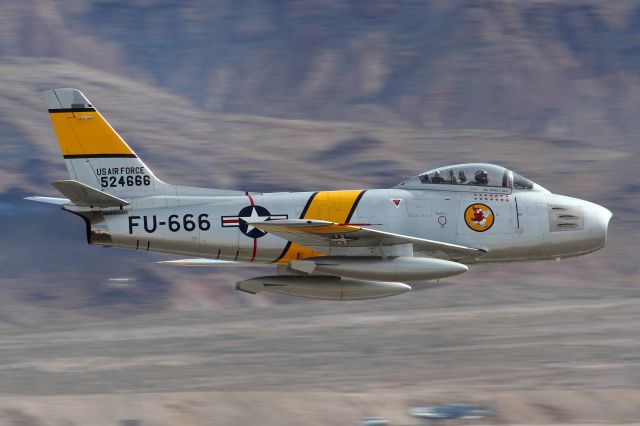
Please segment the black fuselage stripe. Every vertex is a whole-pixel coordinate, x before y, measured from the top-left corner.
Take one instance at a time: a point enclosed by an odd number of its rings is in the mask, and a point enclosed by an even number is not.
[[[303,219],[306,214],[306,213],[315,197],[317,196],[318,192],[314,192],[310,197],[302,211],[300,215],[300,219]],[[272,263],[276,263],[282,259],[286,255],[290,248],[293,242],[289,241],[288,241],[285,247],[281,253]]]
[[[285,246],[285,247],[281,253],[272,263],[276,263],[282,259],[285,256],[289,249],[292,244],[292,242],[291,241],[287,241],[287,243]]]
[[[64,159],[88,158],[137,158],[136,154],[76,154],[72,155],[63,155]]]
[[[345,221],[347,225],[350,221],[361,199],[366,191],[367,190],[364,190],[360,192],[353,204],[349,213]]]
[[[318,192],[314,192],[310,197],[301,213],[300,218],[300,219],[304,219],[307,212],[312,202],[316,196],[317,196]]]
[[[70,113],[79,112],[96,112],[95,108],[60,108],[56,109],[49,109],[48,112],[51,113],[67,113],[72,112]]]

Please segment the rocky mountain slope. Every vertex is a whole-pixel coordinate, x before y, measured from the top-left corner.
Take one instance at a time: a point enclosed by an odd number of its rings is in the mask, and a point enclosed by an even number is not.
[[[459,0],[434,2],[329,0],[301,1],[140,2],[27,0],[4,3],[0,7],[0,56],[44,56],[60,58],[122,75],[135,76],[183,97],[206,111],[292,118],[406,124],[420,127],[479,128],[594,141],[624,140],[631,143],[640,129],[634,115],[640,106],[639,80],[640,68],[640,3],[636,1],[603,2],[588,0],[514,2],[503,0]]]

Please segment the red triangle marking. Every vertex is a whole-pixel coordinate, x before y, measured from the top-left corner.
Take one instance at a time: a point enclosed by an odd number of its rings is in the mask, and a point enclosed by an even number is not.
[[[401,199],[393,199],[391,200],[397,208],[398,207],[399,207],[402,201]]]

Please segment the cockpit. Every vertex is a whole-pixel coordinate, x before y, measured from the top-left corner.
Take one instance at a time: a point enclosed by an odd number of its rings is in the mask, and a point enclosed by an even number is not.
[[[549,192],[530,180],[516,173],[501,166],[482,163],[471,163],[448,166],[430,170],[401,183],[395,188],[418,189],[435,189],[459,191],[509,193],[513,191],[532,191]]]

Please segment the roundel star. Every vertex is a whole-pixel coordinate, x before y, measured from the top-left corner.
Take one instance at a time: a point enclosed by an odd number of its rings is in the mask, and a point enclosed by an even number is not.
[[[250,224],[252,223],[263,222],[269,220],[271,216],[268,210],[260,206],[249,206],[250,212],[248,216],[244,215],[246,207],[240,212],[239,217],[240,221],[239,225],[241,232],[252,238],[259,238],[265,235],[267,233]]]

